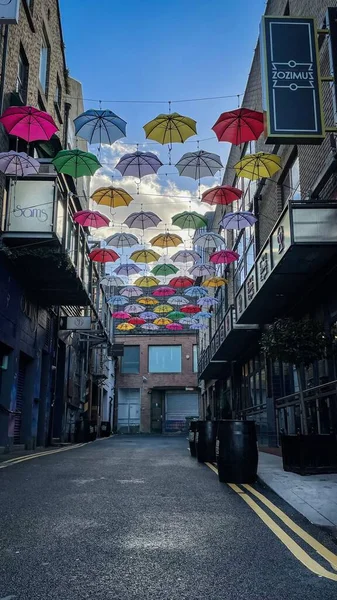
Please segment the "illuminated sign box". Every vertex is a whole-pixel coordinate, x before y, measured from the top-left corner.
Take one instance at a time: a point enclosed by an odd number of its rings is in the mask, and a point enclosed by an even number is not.
[[[19,16],[20,0],[0,0],[0,24],[17,24],[19,20]]]
[[[265,143],[310,144],[320,144],[325,137],[324,122],[322,111],[321,86],[316,26],[313,18],[276,17],[264,16],[261,25],[261,60],[263,95],[263,107],[265,114]]]

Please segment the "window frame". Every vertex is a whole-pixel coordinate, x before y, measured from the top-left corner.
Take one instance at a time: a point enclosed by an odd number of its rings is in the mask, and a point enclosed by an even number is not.
[[[20,44],[20,48],[18,60],[17,76],[16,81],[16,91],[19,95],[21,101],[25,104],[27,103],[28,91],[29,69],[29,62],[25,51],[21,42]],[[21,65],[24,72],[23,77],[21,77],[20,70]]]
[[[180,344],[167,344],[159,345],[153,344],[148,346],[148,373],[155,374],[180,374],[183,372],[182,365],[182,345]],[[165,371],[167,370],[152,370],[151,367],[151,349],[155,349],[157,350],[161,348],[179,348],[180,352],[180,369],[175,371],[173,370]]]
[[[199,349],[198,344],[193,344],[192,349],[192,369],[193,373],[198,373],[198,359]]]
[[[46,28],[43,24],[42,33],[40,51],[39,76],[39,83],[42,90],[46,98],[48,98],[49,88],[50,65],[51,48]],[[45,81],[42,81],[42,77],[41,77],[43,61],[42,59],[44,49],[46,54],[45,59],[45,78],[44,76]]]
[[[132,374],[139,374],[140,372],[140,345],[125,345],[124,348],[124,354],[121,358],[120,370],[121,374],[125,375]],[[125,351],[129,349],[138,349],[138,367],[135,368],[138,370],[131,370],[133,371],[128,370],[124,370]],[[134,362],[131,363],[132,364],[137,364],[135,360]]]

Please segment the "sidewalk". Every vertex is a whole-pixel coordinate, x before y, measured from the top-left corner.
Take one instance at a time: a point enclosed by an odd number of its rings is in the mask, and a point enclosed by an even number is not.
[[[312,523],[319,526],[337,528],[337,474],[315,475],[302,476],[294,473],[284,472],[282,464],[282,458],[271,454],[259,452],[259,462],[258,475],[261,481],[267,485],[276,493],[303,515]]]

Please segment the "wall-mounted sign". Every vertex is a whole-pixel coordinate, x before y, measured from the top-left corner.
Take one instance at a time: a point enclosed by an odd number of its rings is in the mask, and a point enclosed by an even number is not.
[[[265,114],[265,138],[267,143],[310,144],[320,144],[325,137],[324,120],[322,110],[321,85],[316,25],[313,18],[274,17],[266,16],[262,18],[261,29],[261,60],[263,95],[263,107]]]
[[[0,24],[18,24],[19,18],[20,0],[0,0]]]
[[[60,328],[67,330],[91,330],[91,317],[89,316],[81,317],[61,317],[60,322]]]
[[[12,232],[39,232],[41,233],[52,232],[53,226],[53,219],[55,188],[55,181],[45,180],[20,180],[10,186],[10,202],[9,223],[8,230]]]

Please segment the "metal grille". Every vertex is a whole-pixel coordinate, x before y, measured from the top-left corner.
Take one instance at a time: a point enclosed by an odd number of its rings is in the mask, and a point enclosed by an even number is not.
[[[19,369],[17,383],[16,404],[16,408],[17,414],[15,415],[14,428],[14,444],[19,444],[21,441],[21,435],[22,417],[24,385],[25,380],[26,368],[26,364],[25,362],[21,357],[19,365]]]

